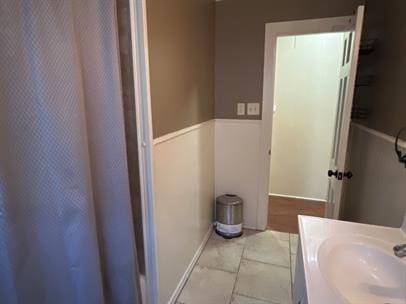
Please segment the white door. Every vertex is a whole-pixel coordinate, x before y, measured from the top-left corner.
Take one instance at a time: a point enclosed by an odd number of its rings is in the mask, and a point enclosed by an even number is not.
[[[330,164],[330,169],[328,173],[329,177],[329,182],[328,195],[326,207],[325,217],[338,219],[340,214],[340,208],[342,196],[343,179],[352,177],[352,173],[345,171],[345,166],[351,114],[356,76],[359,50],[364,12],[364,7],[360,6],[357,11],[355,23],[355,30],[344,33],[343,42],[343,53],[342,62],[340,70],[340,79],[338,99],[337,113],[335,125],[335,131]]]

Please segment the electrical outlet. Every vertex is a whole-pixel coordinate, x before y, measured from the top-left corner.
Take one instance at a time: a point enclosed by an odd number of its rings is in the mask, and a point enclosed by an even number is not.
[[[237,103],[237,115],[242,116],[240,115],[245,115],[245,103]]]
[[[258,103],[248,103],[247,106],[247,114],[250,115],[260,115],[260,104]]]

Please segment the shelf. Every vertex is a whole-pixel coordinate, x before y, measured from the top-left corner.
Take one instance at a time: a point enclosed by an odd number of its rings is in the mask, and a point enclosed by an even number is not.
[[[361,43],[359,51],[359,55],[368,55],[374,52],[376,48],[376,46],[378,39],[376,38],[372,39],[366,39],[361,41]]]

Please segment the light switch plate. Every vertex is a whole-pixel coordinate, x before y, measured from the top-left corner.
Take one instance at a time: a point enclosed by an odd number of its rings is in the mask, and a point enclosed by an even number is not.
[[[260,113],[260,104],[258,103],[248,103],[247,106],[247,114],[250,115],[259,115]]]
[[[245,103],[237,103],[237,115],[242,116],[240,115],[245,115]]]

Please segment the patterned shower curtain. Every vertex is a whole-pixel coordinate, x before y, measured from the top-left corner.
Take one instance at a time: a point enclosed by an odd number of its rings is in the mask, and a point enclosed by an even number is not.
[[[115,0],[0,0],[0,303],[8,304],[119,303],[139,303],[138,275],[128,178],[118,51]]]

